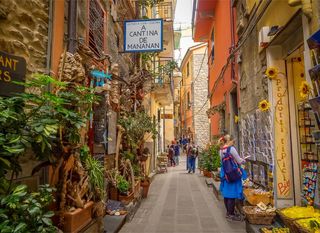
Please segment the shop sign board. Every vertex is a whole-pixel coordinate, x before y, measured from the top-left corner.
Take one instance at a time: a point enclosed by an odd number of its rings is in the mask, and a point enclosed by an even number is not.
[[[23,82],[25,81],[26,67],[26,62],[24,58],[16,56],[0,51],[0,96],[11,96],[15,94],[13,93],[20,93],[24,91],[24,87],[20,85],[13,83],[13,81]]]
[[[150,19],[148,20],[132,20],[124,21],[124,52],[158,52],[163,50],[163,19]]]
[[[293,198],[293,186],[291,160],[291,149],[290,132],[289,109],[288,98],[287,83],[286,79],[279,75],[276,80],[272,81],[273,89],[273,97],[275,109],[274,130],[275,154],[275,161],[276,177],[277,199],[289,199]]]

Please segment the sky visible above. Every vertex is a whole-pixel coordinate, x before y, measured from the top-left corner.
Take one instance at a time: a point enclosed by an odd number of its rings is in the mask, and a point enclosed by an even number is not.
[[[181,30],[182,38],[181,36],[180,45],[180,49],[175,50],[175,60],[178,62],[179,66],[183,58],[189,47],[199,43],[195,43],[192,38],[192,28],[191,26],[193,6],[193,0],[177,0],[176,11],[175,9],[174,28],[176,30]]]
[[[180,24],[182,28],[187,27],[191,27],[192,14],[192,10],[193,0],[177,0],[177,3],[175,13],[175,22],[174,20],[175,25],[175,29],[179,28]]]

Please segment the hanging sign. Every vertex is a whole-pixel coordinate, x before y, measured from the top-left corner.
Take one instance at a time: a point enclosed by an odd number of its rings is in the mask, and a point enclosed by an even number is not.
[[[124,21],[124,52],[154,52],[163,50],[163,19],[151,19],[149,20],[136,20]]]
[[[278,75],[277,80],[272,81],[273,89],[273,96],[275,107],[274,137],[275,145],[275,164],[276,174],[277,196],[278,199],[291,199],[293,196],[292,164],[291,157],[290,127],[289,112],[288,96],[287,85],[287,80]]]
[[[14,84],[13,81],[25,82],[26,66],[26,62],[24,58],[5,53],[5,52],[0,51],[0,95],[3,96],[11,96],[15,94],[13,93],[20,93],[24,91],[24,87],[20,85]]]

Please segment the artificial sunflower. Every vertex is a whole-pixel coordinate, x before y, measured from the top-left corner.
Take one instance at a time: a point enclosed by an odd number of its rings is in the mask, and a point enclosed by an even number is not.
[[[278,72],[277,68],[273,67],[269,67],[269,69],[268,67],[265,73],[266,75],[269,79],[275,79],[277,77],[278,73]]]
[[[300,96],[300,97],[304,99],[308,97],[311,92],[311,87],[307,81],[303,81],[300,86],[299,88]]]
[[[258,106],[261,111],[266,111],[270,108],[271,104],[266,100],[261,100],[263,101],[260,101]]]
[[[239,117],[240,116],[236,115],[234,117],[234,122],[237,124],[239,121]]]

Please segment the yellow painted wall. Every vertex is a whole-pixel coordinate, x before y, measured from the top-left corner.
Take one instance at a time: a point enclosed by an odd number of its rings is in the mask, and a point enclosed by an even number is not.
[[[258,30],[259,30],[264,26],[274,26],[276,25],[281,26],[285,26],[285,25],[299,9],[300,7],[301,6],[294,7],[290,7],[287,0],[276,0],[271,2],[258,24]]]

